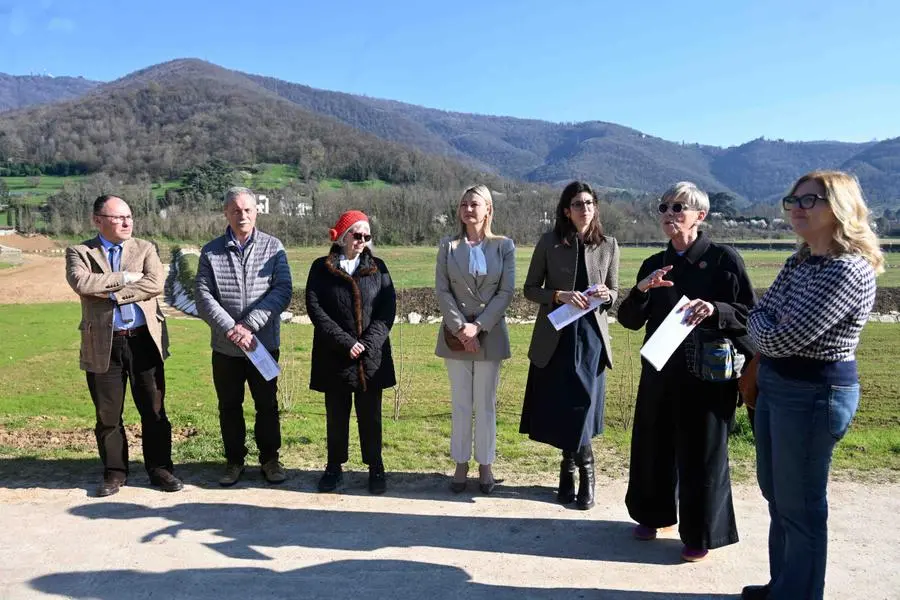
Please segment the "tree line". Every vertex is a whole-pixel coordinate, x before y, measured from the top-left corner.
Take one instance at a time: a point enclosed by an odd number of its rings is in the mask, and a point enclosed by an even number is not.
[[[260,228],[278,237],[288,246],[328,244],[328,230],[343,211],[352,208],[362,210],[370,216],[376,243],[386,245],[432,245],[442,237],[456,232],[456,210],[463,187],[436,189],[420,185],[390,186],[370,188],[346,184],[339,189],[321,188],[315,180],[296,180],[282,189],[256,189],[269,197],[269,214],[260,214],[258,222]],[[158,199],[147,177],[125,184],[105,174],[95,174],[79,180],[66,182],[62,190],[50,196],[42,208],[18,205],[18,211],[9,211],[11,224],[23,231],[40,231],[54,236],[89,237],[95,232],[90,217],[96,196],[109,193],[119,195],[128,202],[134,214],[137,235],[199,244],[221,234],[226,225],[221,208],[222,191],[235,182],[233,172],[217,162],[187,172],[181,188],[167,191],[165,197]],[[512,238],[519,244],[534,244],[542,233],[553,227],[559,190],[548,186],[505,181],[492,189],[494,200],[494,231]],[[656,211],[656,198],[651,195],[627,196],[619,191],[607,196],[601,195],[599,211],[604,230],[624,242],[647,242],[661,240]],[[760,231],[747,231],[746,236],[760,237]],[[728,231],[730,238],[741,236],[741,232]]]

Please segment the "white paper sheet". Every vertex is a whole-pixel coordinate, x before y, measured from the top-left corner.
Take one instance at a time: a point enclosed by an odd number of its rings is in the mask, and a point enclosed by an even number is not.
[[[255,366],[266,381],[270,381],[280,374],[280,368],[278,364],[264,346],[259,342],[258,338],[254,335],[255,346],[253,350],[248,351],[244,350],[245,354]]]
[[[684,323],[685,313],[678,310],[690,301],[686,296],[682,296],[676,305],[640,350],[640,355],[653,365],[657,371],[661,370],[671,356],[695,326]]]
[[[570,304],[564,304],[547,315],[556,330],[559,330],[586,314],[594,310],[599,306],[603,305],[606,301],[597,296],[589,295],[593,290],[595,286],[591,286],[582,293],[588,296],[589,306],[585,309],[580,309]]]

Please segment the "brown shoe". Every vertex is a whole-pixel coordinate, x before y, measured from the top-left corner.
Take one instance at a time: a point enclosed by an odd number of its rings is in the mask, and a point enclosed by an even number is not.
[[[162,468],[155,468],[150,473],[150,480],[151,484],[158,487],[165,492],[176,492],[183,489],[183,485],[182,481],[175,477],[169,470]]]
[[[226,466],[225,472],[218,482],[222,487],[230,487],[236,484],[240,479],[244,471],[244,464],[228,463]]]
[[[266,481],[272,484],[279,484],[285,482],[287,478],[286,473],[281,463],[276,459],[272,459],[261,465],[261,471]]]
[[[96,497],[105,497],[113,495],[119,492],[119,489],[126,484],[126,476],[124,473],[116,472],[109,472],[104,478],[96,490]]]

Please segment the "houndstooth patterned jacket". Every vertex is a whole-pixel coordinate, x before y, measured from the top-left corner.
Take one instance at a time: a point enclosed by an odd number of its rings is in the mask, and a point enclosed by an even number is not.
[[[833,362],[854,360],[861,331],[874,304],[876,288],[874,268],[860,255],[811,256],[805,247],[788,259],[775,281],[749,316],[748,330],[763,355],[772,358],[801,357]]]

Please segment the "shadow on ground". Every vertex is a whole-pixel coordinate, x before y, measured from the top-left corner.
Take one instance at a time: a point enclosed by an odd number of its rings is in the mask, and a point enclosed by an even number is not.
[[[164,507],[150,507],[131,503],[100,501],[69,508],[71,515],[95,520],[163,519],[171,523],[143,536],[139,543],[157,543],[168,537],[175,538],[183,532],[202,532],[226,539],[204,545],[230,559],[270,560],[259,548],[299,547],[354,551],[370,551],[382,548],[426,547],[584,560],[664,565],[679,564],[680,541],[662,538],[652,545],[631,538],[631,524],[627,522],[579,519],[489,517],[485,516],[426,515],[380,512],[354,512],[345,510],[269,507],[230,503],[187,503]]]
[[[489,585],[473,582],[465,571],[456,567],[395,560],[345,560],[283,572],[277,572],[259,568],[193,569],[175,570],[163,573],[145,573],[129,570],[55,574],[39,577],[30,583],[31,587],[42,592],[74,598],[105,600],[134,600],[160,597],[229,600],[280,598],[327,598],[337,600],[357,600],[364,598],[422,599],[462,598],[479,600],[584,598],[606,600],[723,600],[737,597],[732,595],[630,591],[609,589],[535,588]]]

